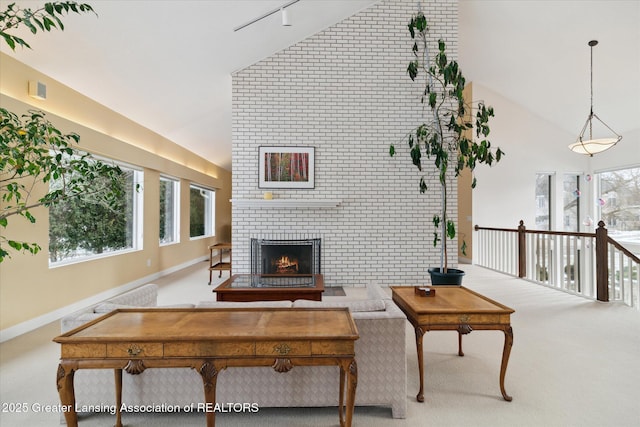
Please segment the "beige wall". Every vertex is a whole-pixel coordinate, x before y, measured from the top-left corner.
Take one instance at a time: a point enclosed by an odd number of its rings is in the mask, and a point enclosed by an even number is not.
[[[105,258],[52,268],[48,264],[48,216],[46,208],[38,208],[31,211],[37,219],[36,224],[30,224],[22,218],[10,217],[6,235],[10,238],[39,243],[45,251],[35,256],[12,253],[12,258],[0,264],[0,331],[62,309],[86,298],[149,277],[160,275],[164,271],[192,262],[208,255],[207,246],[218,241],[230,241],[231,213],[231,173],[184,149],[162,137],[58,83],[4,54],[0,54],[0,106],[20,115],[33,107],[47,112],[47,118],[63,131],[74,131],[81,136],[80,144],[82,149],[143,168],[144,174],[143,194],[144,212],[143,249]],[[180,243],[159,247],[159,177],[161,173],[181,179]],[[189,239],[189,186],[191,182],[216,189],[216,237],[194,240]],[[39,80],[47,84],[47,101],[38,101],[27,97],[27,80]],[[203,285],[208,276],[203,262]]]
[[[459,175],[457,184],[458,188],[457,198],[458,208],[458,222],[457,226],[458,234],[458,260],[462,263],[471,263],[473,256],[473,237],[472,204],[472,183],[473,175],[469,169],[464,169]],[[468,83],[463,91],[463,95],[467,103],[472,103],[476,101],[473,97],[473,92],[472,83]],[[469,138],[474,138],[474,134],[473,130],[467,130],[465,135]],[[462,242],[466,242],[466,255],[462,251]],[[473,114],[470,110],[468,114]]]

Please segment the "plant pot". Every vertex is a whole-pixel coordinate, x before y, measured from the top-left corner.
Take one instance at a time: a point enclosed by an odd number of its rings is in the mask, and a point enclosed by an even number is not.
[[[441,272],[440,268],[430,268],[428,271],[430,275],[432,285],[455,285],[459,286],[462,285],[462,279],[465,274],[465,272],[461,270],[452,268],[448,268],[446,273]]]

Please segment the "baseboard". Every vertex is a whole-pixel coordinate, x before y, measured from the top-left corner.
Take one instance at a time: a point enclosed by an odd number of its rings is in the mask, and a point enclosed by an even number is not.
[[[108,290],[37,317],[2,330],[0,330],[0,343],[7,341],[21,335],[32,331],[46,325],[74,312],[98,303],[135,288],[151,282],[157,279],[208,259],[208,256],[198,258],[141,278],[123,285]]]

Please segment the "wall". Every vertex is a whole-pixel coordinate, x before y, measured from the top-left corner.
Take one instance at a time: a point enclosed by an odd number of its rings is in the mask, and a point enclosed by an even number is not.
[[[472,190],[473,174],[468,168],[464,168],[460,174],[457,181],[458,197],[457,195],[458,211],[458,215],[457,232],[459,237],[458,254],[458,260],[462,263],[471,263],[473,256],[473,233]],[[463,95],[466,102],[472,105],[474,104],[473,84],[468,82],[463,91]],[[472,140],[475,136],[473,129],[467,129],[464,135]],[[469,121],[471,118],[472,111],[468,111]],[[483,164],[479,167],[485,167]],[[465,246],[463,251],[463,243]]]
[[[44,251],[37,255],[12,254],[12,258],[0,264],[0,327],[3,339],[52,321],[72,310],[154,279],[168,272],[208,257],[208,245],[217,241],[230,239],[230,218],[231,174],[182,148],[20,63],[9,56],[2,54],[0,65],[0,106],[20,115],[32,107],[46,111],[48,119],[63,131],[76,131],[81,137],[80,146],[88,151],[142,167],[144,172],[143,197],[144,212],[143,249],[110,257],[53,268],[48,265],[48,216],[46,208],[37,208],[32,212],[37,218],[36,225],[29,224],[21,218],[11,218],[6,233],[7,237],[39,243]],[[159,247],[159,178],[161,172],[181,179],[181,235],[179,244]],[[194,240],[189,239],[189,184],[192,182],[217,189],[216,237]],[[47,101],[36,101],[27,96],[27,80],[39,80],[47,83]],[[203,283],[207,282],[207,269],[203,266]]]
[[[419,173],[412,164],[403,137],[420,123],[420,85],[412,83],[406,73],[407,64],[412,59],[411,42],[406,26],[417,7],[414,0],[382,1],[315,35],[233,75],[233,199],[261,199],[263,190],[258,187],[258,152],[260,145],[315,146],[315,188],[311,190],[273,190],[274,198],[314,200],[338,199],[343,202],[335,208],[252,209],[233,206],[234,273],[249,272],[249,240],[252,235],[273,233],[310,234],[322,236],[322,266],[326,285],[362,286],[371,281],[387,285],[422,284],[428,281],[427,268],[438,263],[439,254],[432,244],[432,217],[440,201],[434,174],[429,171],[428,181],[431,189],[425,196],[418,193]],[[457,1],[422,1],[433,35],[432,52],[437,48],[437,37],[447,41],[450,57],[457,57]],[[452,214],[456,212],[456,188],[451,188]],[[394,159],[388,155],[390,143],[396,144],[398,153]],[[456,264],[456,241],[451,246],[451,263]]]
[[[634,130],[620,131],[624,137],[614,148],[591,157],[575,154],[566,147],[576,139],[581,123],[577,124],[576,133],[571,133],[558,128],[508,99],[476,82],[473,86],[474,99],[481,99],[494,107],[496,116],[491,121],[491,143],[501,147],[506,154],[502,161],[493,168],[476,168],[477,186],[473,191],[473,224],[488,227],[517,228],[519,221],[523,220],[527,228],[535,229],[535,174],[542,172],[555,173],[557,177],[553,191],[555,206],[562,206],[562,177],[564,173],[593,174],[602,171],[640,165],[640,132]],[[585,203],[588,215],[594,219],[594,226],[580,231],[593,232],[598,221],[595,203]],[[593,200],[594,185],[586,182],[582,192],[584,197]],[[553,229],[562,228],[562,214],[559,209],[552,221]]]

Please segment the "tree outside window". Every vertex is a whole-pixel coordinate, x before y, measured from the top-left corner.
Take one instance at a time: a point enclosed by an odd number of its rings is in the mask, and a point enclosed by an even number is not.
[[[51,264],[61,263],[83,259],[124,250],[136,248],[138,240],[137,234],[138,198],[137,184],[140,180],[141,172],[121,166],[122,174],[120,181],[120,189],[119,196],[108,203],[103,198],[91,193],[87,193],[63,200],[49,208],[49,259]],[[51,181],[50,186],[51,191],[61,188],[71,177],[67,176],[62,176]],[[96,176],[96,180],[104,179]]]
[[[575,174],[564,174],[563,181],[563,213],[564,231],[573,232],[580,232],[582,190],[581,189],[581,175]]]
[[[215,228],[215,192],[209,189],[195,185],[190,185],[190,237],[192,238],[213,236]]]
[[[600,212],[599,216],[605,224],[611,236],[637,254],[640,254],[640,167],[598,173],[598,187],[597,204]]]
[[[538,230],[551,230],[551,218],[552,206],[551,191],[553,180],[553,175],[548,173],[538,173],[536,176],[536,191],[535,195],[536,199],[536,208],[535,212],[536,228]]]
[[[160,177],[160,219],[159,238],[160,244],[164,244],[175,243],[179,241],[179,191],[179,181],[168,177]]]

